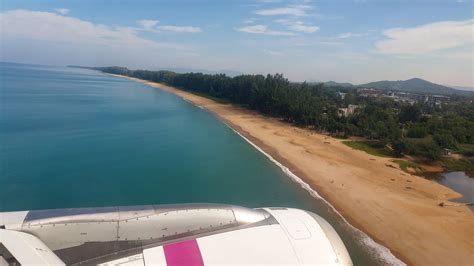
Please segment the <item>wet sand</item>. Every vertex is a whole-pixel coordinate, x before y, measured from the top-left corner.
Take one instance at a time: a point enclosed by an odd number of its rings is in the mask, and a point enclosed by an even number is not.
[[[435,182],[403,172],[390,158],[376,157],[348,147],[339,140],[271,118],[259,114],[230,104],[225,104],[162,84],[125,77],[177,95],[213,113],[227,124],[254,143],[301,178],[326,199],[351,223],[388,248],[399,258],[410,265],[474,265],[474,213],[464,206],[456,207],[439,207],[438,203],[462,196],[460,194]]]

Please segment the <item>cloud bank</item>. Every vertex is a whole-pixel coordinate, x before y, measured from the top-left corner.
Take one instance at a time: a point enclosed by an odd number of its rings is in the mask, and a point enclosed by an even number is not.
[[[174,57],[176,62],[194,52],[191,46],[181,44],[156,41],[140,37],[136,28],[128,27],[111,27],[100,24],[96,24],[76,18],[60,15],[56,13],[24,10],[13,10],[0,13],[2,47],[0,60],[17,61],[22,62],[26,61],[51,64],[93,64],[97,61],[101,64],[114,64],[133,65],[141,63],[145,66],[153,64],[158,59],[169,58],[170,63]],[[145,29],[151,29],[158,24],[158,21],[148,20],[142,20],[137,23]],[[173,31],[182,31],[180,27],[165,29]],[[185,28],[184,31],[192,32],[197,30],[193,28]],[[28,61],[26,57],[30,57]]]
[[[58,8],[54,10],[56,11],[56,12],[62,15],[65,15],[69,13],[70,11],[69,9],[63,8]]]
[[[253,25],[249,26],[246,26],[234,29],[241,32],[243,32],[255,34],[261,34],[277,36],[291,36],[296,35],[296,34],[292,32],[282,31],[276,31],[268,29],[268,27],[264,25]]]
[[[279,16],[283,15],[294,16],[307,16],[307,12],[306,11],[311,8],[311,6],[305,5],[294,5],[296,6],[291,6],[275,8],[267,9],[261,9],[254,12],[258,15],[267,16]]]
[[[275,20],[275,22],[283,25],[286,26],[289,30],[297,32],[308,33],[313,33],[319,31],[319,27],[311,24],[306,23],[302,21],[296,21],[289,19],[277,19],[279,20]]]
[[[377,52],[385,54],[406,55],[426,54],[431,52],[471,45],[471,50],[474,43],[473,35],[474,33],[474,19],[462,21],[444,21],[427,24],[411,28],[395,28],[382,31],[385,39],[375,43],[375,48]]]
[[[168,25],[164,25],[162,26],[161,26],[156,27],[160,30],[173,32],[180,33],[198,33],[202,32],[201,28],[197,27],[187,26],[182,26]]]
[[[145,30],[152,31],[154,30],[156,26],[159,22],[158,20],[140,20],[136,22]]]

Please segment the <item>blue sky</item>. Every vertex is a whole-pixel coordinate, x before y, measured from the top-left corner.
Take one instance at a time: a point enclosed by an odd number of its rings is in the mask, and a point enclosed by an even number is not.
[[[178,1],[100,1],[80,0],[42,1],[2,0],[0,17],[1,45],[0,61],[61,65],[74,64],[100,66],[105,65],[121,65],[133,68],[159,69],[164,68],[185,68],[215,70],[232,70],[247,73],[282,73],[291,80],[331,80],[361,83],[377,80],[395,80],[419,77],[443,84],[473,87],[474,37],[473,1],[464,0],[428,1],[413,0],[387,1],[360,0],[348,1],[287,0],[197,1],[186,0]]]

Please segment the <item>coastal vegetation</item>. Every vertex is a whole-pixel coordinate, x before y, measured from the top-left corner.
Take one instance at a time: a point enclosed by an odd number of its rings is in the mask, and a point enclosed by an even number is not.
[[[474,177],[474,165],[471,161],[464,159],[457,159],[457,160],[447,158],[449,159],[443,159],[442,162],[443,167],[448,171],[464,171],[468,176],[473,177]]]
[[[223,74],[179,73],[167,71],[130,70],[123,67],[94,68],[104,72],[128,76],[150,81],[162,83],[223,102],[234,103],[270,116],[278,117],[288,122],[307,127],[339,137],[359,136],[366,140],[362,142],[344,142],[349,146],[378,156],[399,157],[409,155],[417,161],[426,162],[441,162],[441,165],[449,169],[472,169],[474,149],[474,104],[470,98],[458,97],[453,101],[445,102],[440,106],[420,103],[406,103],[387,98],[379,98],[363,97],[354,89],[349,88],[327,87],[322,84],[292,83],[280,74],[270,75],[244,75],[229,77]],[[340,109],[352,105],[358,108],[349,115],[342,115]],[[462,160],[444,158],[451,153],[462,154]],[[342,91],[345,97],[340,97]]]

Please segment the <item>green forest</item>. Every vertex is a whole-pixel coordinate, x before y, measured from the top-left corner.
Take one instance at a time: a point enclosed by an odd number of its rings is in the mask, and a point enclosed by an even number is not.
[[[367,140],[365,143],[375,149],[383,149],[396,158],[405,155],[416,156],[419,160],[430,161],[439,161],[446,152],[455,152],[463,155],[463,168],[472,168],[474,152],[474,104],[470,98],[456,97],[439,107],[422,104],[411,104],[398,102],[391,99],[363,97],[354,89],[331,87],[326,87],[322,84],[295,83],[289,81],[280,74],[270,75],[244,75],[229,77],[223,74],[179,73],[164,71],[131,70],[122,67],[106,67],[97,69],[107,73],[118,74],[166,84],[185,90],[249,108],[270,116],[277,117],[294,124],[311,128],[318,131],[342,138],[353,136],[362,137]],[[358,105],[357,111],[348,116],[340,115],[339,109],[351,105]],[[346,93],[343,98],[339,92]]]

